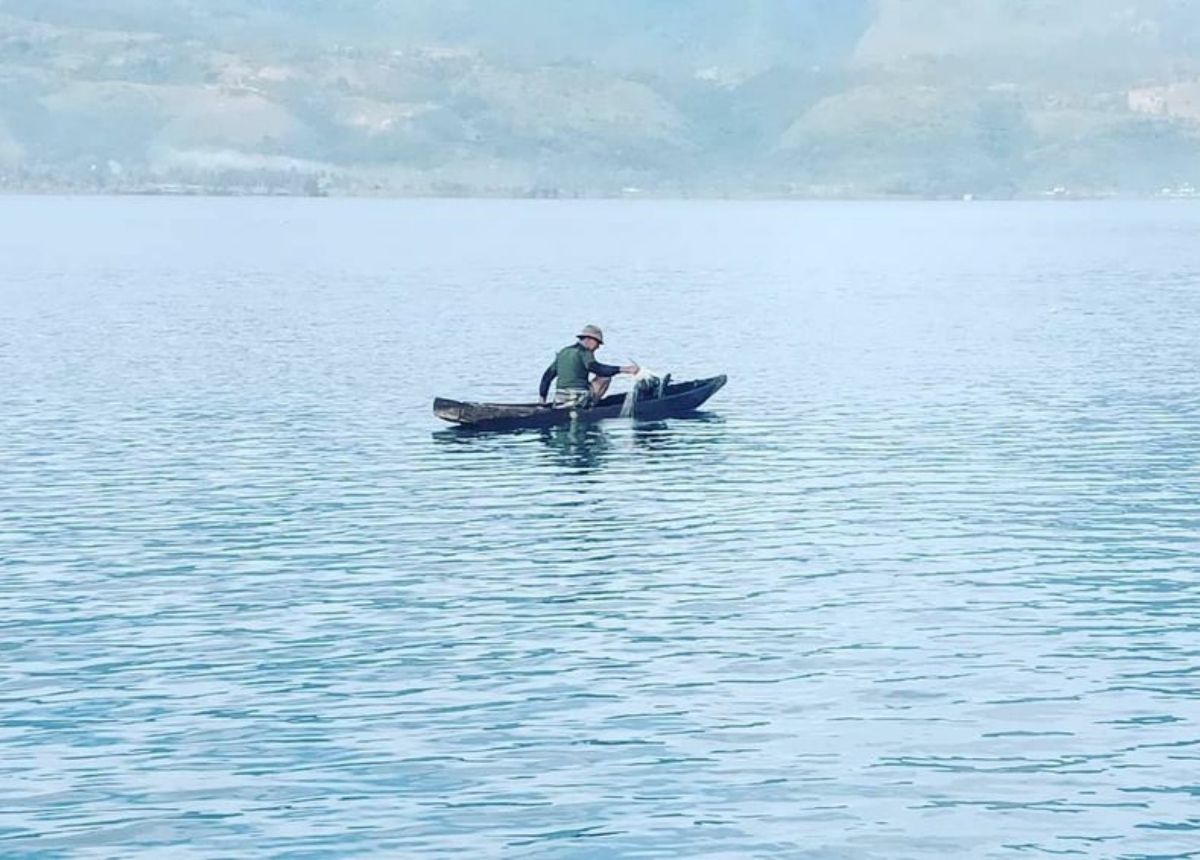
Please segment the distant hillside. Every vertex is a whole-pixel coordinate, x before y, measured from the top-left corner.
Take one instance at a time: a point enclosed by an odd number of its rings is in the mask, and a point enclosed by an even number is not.
[[[624,0],[0,0],[0,187],[31,190],[187,191],[366,194],[976,196],[1187,193],[1200,179],[1200,6],[1176,0]]]

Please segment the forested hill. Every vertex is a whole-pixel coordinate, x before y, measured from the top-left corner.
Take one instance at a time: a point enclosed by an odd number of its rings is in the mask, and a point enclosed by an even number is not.
[[[0,0],[0,187],[22,190],[202,191],[377,194],[935,196],[1190,194],[1200,183],[1200,4],[1184,0],[570,0]]]

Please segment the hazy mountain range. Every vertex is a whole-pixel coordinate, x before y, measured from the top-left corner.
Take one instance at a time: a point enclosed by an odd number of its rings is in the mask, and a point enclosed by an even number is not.
[[[1190,0],[227,0],[0,0],[0,187],[29,190],[187,190],[321,193],[604,195],[991,196],[1191,193],[1200,183],[1200,3]]]

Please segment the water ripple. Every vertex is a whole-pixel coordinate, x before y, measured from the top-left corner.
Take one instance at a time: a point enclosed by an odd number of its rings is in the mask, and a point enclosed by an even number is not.
[[[0,654],[0,854],[7,856],[194,856],[795,857],[1196,857],[1200,711],[1200,429],[1196,207],[619,204],[637,229],[615,247],[600,228],[550,245],[522,240],[613,217],[608,204],[25,200],[0,204],[10,242],[0,292]],[[607,351],[687,376],[728,371],[732,383],[696,419],[491,435],[438,429],[427,412],[433,394],[526,398],[558,337],[594,313],[597,299],[615,337]],[[139,230],[177,218],[207,225],[206,242],[141,247]],[[466,251],[425,219],[432,206],[470,235],[510,237]],[[64,224],[77,220],[97,234],[69,255],[57,253]],[[292,244],[292,231],[339,237],[319,253]]]

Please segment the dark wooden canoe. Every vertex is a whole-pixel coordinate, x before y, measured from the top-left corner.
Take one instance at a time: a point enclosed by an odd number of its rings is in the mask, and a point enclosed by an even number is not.
[[[437,417],[455,424],[481,429],[506,429],[546,427],[578,421],[594,421],[620,417],[626,394],[614,394],[606,397],[594,406],[580,410],[547,407],[536,404],[496,404],[463,402],[440,398],[434,400],[433,410]],[[727,377],[723,375],[712,378],[668,384],[659,397],[637,399],[632,416],[640,420],[657,420],[685,415],[696,410],[727,383]]]

